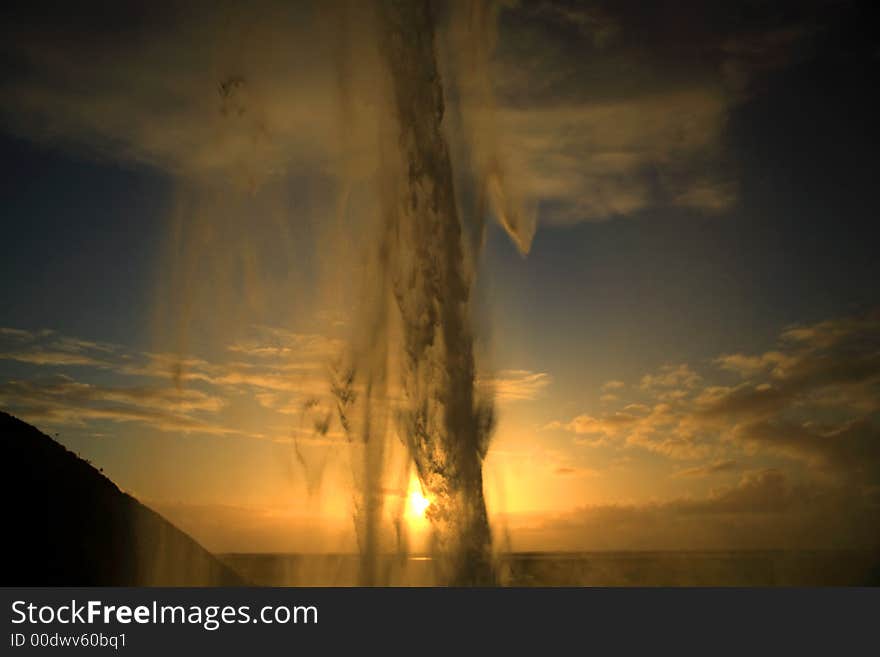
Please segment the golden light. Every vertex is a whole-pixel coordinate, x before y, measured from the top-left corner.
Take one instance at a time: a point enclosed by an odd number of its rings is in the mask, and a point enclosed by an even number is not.
[[[424,496],[419,482],[414,473],[410,479],[407,497],[406,514],[411,522],[420,523],[426,521],[425,514],[431,503],[430,499]]]
[[[420,517],[424,517],[426,509],[430,506],[430,501],[417,491],[415,491],[411,493],[410,492],[409,501],[410,514]]]

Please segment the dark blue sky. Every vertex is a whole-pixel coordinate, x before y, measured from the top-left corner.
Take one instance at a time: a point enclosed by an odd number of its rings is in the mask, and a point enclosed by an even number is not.
[[[52,328],[70,334],[108,341],[139,344],[145,337],[145,324],[155,289],[160,250],[166,235],[171,191],[169,177],[148,168],[83,158],[52,146],[36,144],[6,135],[0,143],[3,154],[2,202],[4,209],[4,237],[2,251],[2,325],[32,329]]]

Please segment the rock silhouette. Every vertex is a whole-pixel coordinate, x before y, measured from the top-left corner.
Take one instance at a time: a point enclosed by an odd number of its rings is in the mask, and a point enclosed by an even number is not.
[[[0,411],[0,465],[4,490],[3,499],[6,509],[1,582],[6,586],[146,586],[189,586],[242,585],[242,579],[185,533],[120,489],[91,465],[34,427]]]

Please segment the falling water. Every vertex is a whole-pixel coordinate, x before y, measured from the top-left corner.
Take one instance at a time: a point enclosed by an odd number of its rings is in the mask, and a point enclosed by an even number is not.
[[[490,534],[483,494],[482,461],[487,451],[493,414],[490,402],[476,400],[474,351],[469,319],[469,283],[465,274],[461,225],[455,200],[451,161],[441,125],[444,109],[443,91],[435,59],[434,30],[429,2],[385,2],[380,6],[383,53],[390,71],[399,130],[399,146],[404,169],[394,181],[384,209],[391,225],[387,234],[390,248],[399,250],[391,278],[403,334],[402,380],[406,404],[399,412],[400,431],[430,500],[429,515],[436,529],[439,552],[445,563],[447,581],[456,584],[490,583],[493,578],[490,559]]]
[[[488,584],[495,582],[491,556],[491,536],[483,493],[482,468],[493,423],[492,401],[481,396],[477,387],[469,302],[472,281],[466,261],[462,220],[457,207],[452,162],[443,128],[444,96],[435,53],[435,30],[429,2],[381,2],[377,15],[381,58],[388,70],[393,146],[382,154],[378,193],[382,217],[375,260],[377,289],[362,319],[363,330],[350,367],[340,370],[334,388],[340,420],[349,437],[361,450],[355,517],[362,556],[362,583],[376,582],[377,533],[383,503],[382,474],[387,416],[391,416],[396,432],[405,445],[430,506],[426,510],[434,531],[433,547],[439,582],[459,585]],[[395,365],[394,379],[401,390],[390,412],[382,402],[388,396],[389,362]],[[392,337],[390,328],[393,323],[399,334]]]
[[[337,41],[326,47],[336,74],[339,149],[330,148],[333,173],[342,181],[337,220],[346,239],[360,239],[366,268],[344,284],[357,289],[359,305],[350,320],[353,331],[346,353],[330,367],[333,417],[348,441],[354,483],[353,514],[360,555],[360,583],[367,585],[388,583],[386,519],[390,513],[397,535],[397,553],[407,552],[402,503],[393,506],[388,500],[403,500],[410,469],[414,470],[429,505],[425,513],[432,526],[431,548],[436,582],[456,585],[495,584],[491,536],[483,490],[483,464],[495,420],[491,393],[478,384],[472,313],[475,263],[484,235],[483,217],[491,210],[522,252],[528,251],[535,223],[518,210],[519,202],[505,185],[506,168],[498,150],[487,74],[497,6],[466,0],[452,3],[451,30],[437,30],[430,1],[376,0],[375,4],[348,2],[321,7]],[[219,83],[222,127],[254,144],[253,165],[246,168],[252,206],[268,195],[252,172],[261,170],[266,144],[283,149],[273,136],[287,127],[270,109],[274,89],[296,88],[295,78],[271,77],[255,65],[247,75],[224,73]],[[210,237],[225,227],[231,254],[258,236],[272,237],[271,222],[265,232],[258,229],[259,212],[220,223],[229,213],[224,201],[217,212],[202,212],[192,224]],[[310,400],[303,408],[299,429],[323,439],[330,429],[325,405]],[[296,444],[292,454],[305,471],[308,493],[318,490],[326,460],[312,458]],[[193,248],[181,248],[185,266],[172,276],[178,288],[200,298],[190,283],[198,269],[189,263]],[[458,41],[448,48],[444,81],[438,60],[443,34]],[[162,315],[182,317],[178,338],[185,343],[191,311]],[[256,247],[249,255],[247,272],[259,263]],[[405,469],[393,462],[401,450],[406,452]],[[344,260],[334,240],[331,259]],[[343,278],[351,269],[341,266],[333,276]],[[217,270],[230,270],[220,257]],[[369,202],[360,205],[366,185]],[[447,99],[455,111],[446,116]],[[181,304],[187,310],[191,303],[187,296]],[[250,302],[263,296],[247,293]]]

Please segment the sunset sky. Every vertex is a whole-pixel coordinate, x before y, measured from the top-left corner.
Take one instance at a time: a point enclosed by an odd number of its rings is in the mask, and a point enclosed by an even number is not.
[[[461,97],[449,92],[450,134],[477,134],[468,147],[497,149],[509,188],[537,230],[516,242],[493,220],[480,258],[473,301],[482,388],[495,390],[498,422],[485,465],[485,488],[496,543],[516,550],[805,548],[875,546],[880,538],[880,264],[877,254],[876,155],[880,53],[864,3],[828,2],[515,2],[502,5],[486,31],[492,89],[473,100],[459,47],[455,10],[439,10],[438,56],[443,73],[458,71]],[[0,243],[0,408],[38,426],[215,551],[353,551],[347,447],[338,429],[315,440],[303,402],[327,395],[331,367],[354,335],[364,225],[377,118],[371,33],[342,10],[267,2],[250,4],[156,3],[60,15],[32,3],[2,10],[2,239]],[[356,53],[342,102],[337,81],[339,52]],[[389,499],[409,500],[411,481],[388,483]],[[412,509],[406,516],[416,536],[428,526]]]

